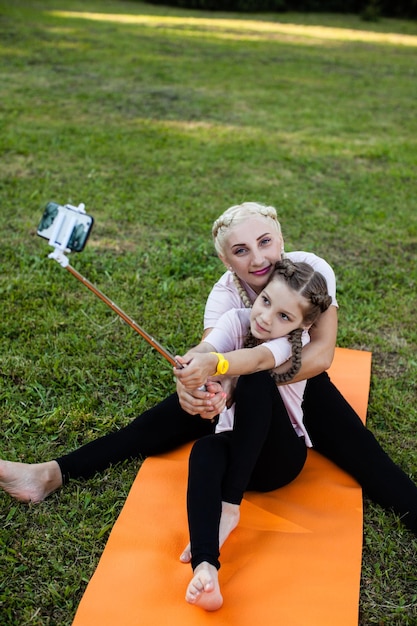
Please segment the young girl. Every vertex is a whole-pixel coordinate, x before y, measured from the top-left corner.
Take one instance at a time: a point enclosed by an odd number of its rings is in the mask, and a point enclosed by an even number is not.
[[[285,374],[271,374],[277,383],[290,381],[301,367],[301,346],[309,341],[308,329],[331,304],[324,277],[307,264],[283,260],[276,263],[267,285],[255,301],[251,311],[247,309],[234,309],[224,314],[209,335],[209,340],[201,343],[187,360],[178,358],[186,367],[174,372],[185,386],[192,389],[219,374],[244,374],[259,370],[263,378],[241,376],[237,387],[234,406],[220,414],[215,434],[204,437],[194,444],[190,457],[187,504],[190,536],[191,563],[195,573],[186,592],[186,601],[211,611],[220,608],[223,602],[218,581],[219,549],[238,522],[240,505],[245,489],[268,491],[285,485],[298,475],[306,460],[306,445],[311,447],[311,441],[303,423],[301,404],[306,381],[278,387],[262,373],[292,359],[292,365]]]

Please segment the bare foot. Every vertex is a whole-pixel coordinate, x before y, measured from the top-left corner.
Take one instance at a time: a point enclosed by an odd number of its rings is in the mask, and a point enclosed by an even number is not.
[[[180,561],[184,563],[190,563],[191,561],[191,547],[189,542],[186,547],[180,556]]]
[[[188,586],[185,597],[187,602],[200,607],[208,611],[214,611],[219,609],[223,604],[223,598],[220,592],[217,569],[212,565],[204,561],[195,568],[193,577]]]
[[[222,502],[222,510],[219,529],[219,547],[220,549],[231,533],[238,525],[240,517],[240,505],[233,504],[226,502]],[[189,563],[191,560],[191,547],[189,543],[180,556],[180,561],[184,563]]]
[[[233,504],[222,501],[222,510],[219,529],[219,547],[220,549],[231,533],[237,526],[239,522],[240,518],[240,505]]]
[[[19,501],[26,502],[39,503],[54,491],[62,486],[62,475],[58,463],[53,461],[37,464],[30,464],[0,460],[0,487],[10,495]]]

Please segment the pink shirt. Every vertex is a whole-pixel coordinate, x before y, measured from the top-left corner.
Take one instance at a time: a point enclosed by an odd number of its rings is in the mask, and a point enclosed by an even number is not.
[[[226,271],[212,289],[206,303],[204,318],[204,329],[213,329],[206,339],[212,346],[217,339],[212,334],[217,323],[223,314],[233,309],[241,309],[245,306],[234,284],[232,272]],[[298,434],[305,436],[307,445],[311,447],[311,442],[302,420],[301,404],[305,386],[305,381],[279,386],[278,388],[289,413],[291,419]],[[325,260],[312,253],[301,251],[294,251],[284,255],[294,262],[306,262],[325,277],[327,284],[328,292],[332,299],[332,305],[338,306],[336,296],[336,279],[332,268]],[[233,429],[234,409],[232,407],[220,415],[217,429],[228,430]],[[290,357],[290,345],[286,337],[263,344],[268,347],[275,342],[286,342],[289,350],[288,356],[279,363],[282,363]],[[242,283],[251,301],[255,301],[257,295],[249,285]],[[227,351],[226,349],[215,346],[217,351]],[[232,335],[232,339],[239,340],[239,335]],[[241,339],[243,330],[238,331]],[[243,336],[247,333],[245,329]],[[309,338],[306,332],[307,337],[306,342]]]
[[[249,328],[251,309],[231,309],[221,316],[206,340],[213,347],[216,352],[229,352],[242,348],[245,337]],[[305,437],[306,445],[312,447],[311,441],[303,422],[303,415],[301,405],[305,388],[306,380],[278,387],[291,421],[298,435]],[[291,356],[291,345],[287,336],[279,338],[261,344],[272,352],[275,362],[275,367],[287,361]],[[220,414],[216,432],[221,432],[233,429],[234,417],[234,405],[225,410]],[[305,330],[302,337],[303,346],[310,341],[309,334]]]

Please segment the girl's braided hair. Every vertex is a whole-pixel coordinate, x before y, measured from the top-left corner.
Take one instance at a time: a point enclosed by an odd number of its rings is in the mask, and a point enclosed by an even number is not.
[[[295,263],[288,259],[283,259],[275,264],[275,268],[268,282],[275,280],[284,280],[287,285],[306,300],[302,323],[306,327],[314,323],[321,313],[328,309],[332,301],[327,288],[327,283],[323,275],[312,268],[309,264],[302,262]],[[289,333],[288,338],[291,344],[292,352],[292,364],[286,372],[280,374],[270,371],[271,375],[276,383],[284,383],[289,381],[294,377],[301,367],[302,334],[304,328],[298,328]],[[253,347],[262,343],[254,337],[249,330],[244,346]]]

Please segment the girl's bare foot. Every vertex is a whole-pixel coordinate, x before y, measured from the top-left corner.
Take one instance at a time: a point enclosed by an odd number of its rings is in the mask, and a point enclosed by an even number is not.
[[[189,542],[186,547],[180,556],[180,561],[184,563],[190,563],[191,561],[191,547]]]
[[[240,518],[240,505],[228,503],[223,501],[222,504],[222,510],[219,529],[219,548],[221,548],[231,533],[237,526],[239,522]]]
[[[219,547],[220,549],[231,533],[238,525],[240,517],[240,505],[233,504],[222,501],[222,510],[219,529]],[[189,543],[180,556],[180,561],[184,563],[189,563],[191,560],[191,547]]]
[[[200,607],[208,611],[214,611],[219,609],[223,603],[223,598],[221,594],[218,579],[218,571],[214,566],[204,561],[195,568],[193,577],[188,586],[185,597],[187,602]]]
[[[19,501],[26,502],[39,503],[54,491],[62,486],[62,475],[58,463],[53,461],[37,464],[30,464],[0,460],[0,487],[10,495]]]

